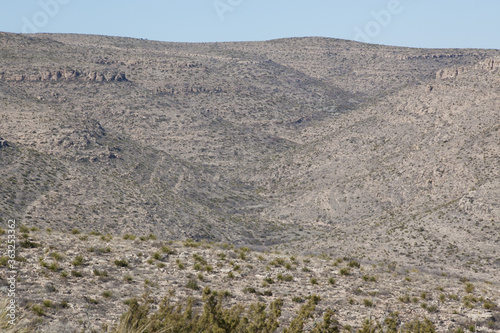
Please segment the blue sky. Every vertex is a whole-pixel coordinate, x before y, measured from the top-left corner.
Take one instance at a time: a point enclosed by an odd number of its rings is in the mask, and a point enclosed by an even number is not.
[[[0,13],[0,31],[23,32],[79,33],[134,37],[165,41],[192,42],[267,40],[285,37],[320,36],[362,41],[379,44],[431,48],[500,48],[500,0],[325,0],[151,0],[147,1],[133,0],[17,0],[13,1],[3,1]]]

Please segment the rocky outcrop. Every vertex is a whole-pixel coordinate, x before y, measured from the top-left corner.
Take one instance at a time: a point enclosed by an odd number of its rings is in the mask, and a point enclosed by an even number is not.
[[[459,76],[465,72],[467,68],[463,67],[453,67],[449,68],[445,68],[441,70],[439,70],[436,74],[436,79],[446,79],[455,78]]]
[[[124,82],[128,81],[126,74],[122,72],[102,72],[71,69],[65,69],[63,70],[48,70],[38,71],[34,73],[27,74],[9,73],[0,73],[0,80],[3,80],[13,82],[38,82],[61,81],[79,81],[77,80],[93,82]]]
[[[436,79],[446,79],[455,78],[460,76],[467,72],[473,71],[473,70],[481,72],[498,72],[500,65],[500,58],[489,58],[482,61],[473,67],[454,67],[446,68],[439,70],[436,74]]]
[[[500,69],[500,58],[490,58],[481,62],[478,66],[481,70],[488,71],[498,71],[496,70]]]
[[[197,85],[189,85],[181,87],[168,85],[163,87],[157,87],[155,92],[162,94],[174,95],[183,94],[183,95],[190,94],[215,94],[222,93],[223,89],[219,87],[208,87]]]

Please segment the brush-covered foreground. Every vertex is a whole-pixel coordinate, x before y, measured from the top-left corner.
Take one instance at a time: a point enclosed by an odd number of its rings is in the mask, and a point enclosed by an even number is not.
[[[17,282],[20,307],[17,314],[21,317],[18,328],[36,332],[204,332],[344,332],[395,332],[396,328],[408,332],[453,332],[476,327],[483,332],[499,331],[500,312],[497,303],[500,296],[497,283],[423,272],[394,265],[361,262],[353,258],[332,258],[326,255],[306,256],[274,251],[257,251],[225,244],[187,241],[179,242],[158,240],[154,235],[84,233],[77,229],[67,232],[21,226],[17,261],[20,267]],[[5,257],[1,257],[0,269],[5,269]],[[7,288],[7,280],[1,279],[2,288]]]

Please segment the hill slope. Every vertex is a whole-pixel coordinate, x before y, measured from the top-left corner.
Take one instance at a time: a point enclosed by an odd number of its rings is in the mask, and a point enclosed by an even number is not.
[[[394,261],[400,264],[468,274],[493,280],[500,265],[497,248],[500,240],[498,113],[499,69],[499,50],[428,50],[380,46],[323,38],[298,38],[262,42],[183,44],[98,36],[36,34],[22,35],[4,33],[0,35],[0,137],[0,165],[4,175],[0,180],[0,219],[15,218],[23,224],[66,231],[75,228],[120,234],[128,232],[146,235],[152,232],[165,239],[206,239],[258,246],[276,245],[301,251],[353,257],[368,261]]]

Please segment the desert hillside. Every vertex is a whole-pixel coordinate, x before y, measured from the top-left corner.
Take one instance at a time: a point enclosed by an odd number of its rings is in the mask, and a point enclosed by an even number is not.
[[[498,289],[500,264],[500,98],[500,51],[479,49],[420,49],[383,46],[326,38],[297,38],[255,42],[213,43],[173,43],[114,37],[62,34],[22,34],[0,33],[0,224],[4,230],[10,218],[24,227],[64,234],[76,228],[84,234],[98,233],[119,238],[129,233],[144,238],[153,233],[159,242],[194,240],[229,244],[257,251],[279,251],[290,256],[318,255],[356,261],[367,267],[383,265],[436,277],[465,278],[482,283],[488,281]],[[228,288],[217,281],[211,289]],[[49,235],[42,243],[51,251]]]

